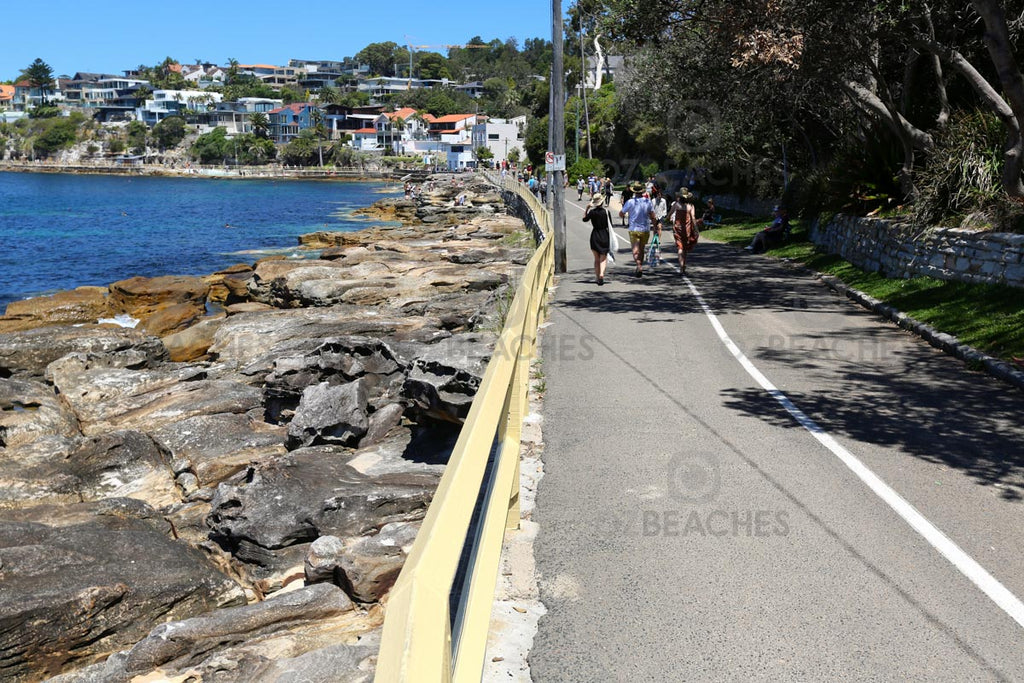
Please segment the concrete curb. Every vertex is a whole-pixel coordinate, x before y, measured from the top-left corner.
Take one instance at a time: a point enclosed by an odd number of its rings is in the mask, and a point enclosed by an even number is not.
[[[1015,368],[1009,363],[981,352],[970,346],[960,343],[956,337],[939,331],[929,325],[922,323],[893,307],[881,301],[847,285],[836,277],[812,271],[811,272],[827,286],[838,293],[844,295],[866,308],[897,324],[898,326],[919,336],[933,346],[969,364],[975,368],[982,368],[990,375],[1024,391],[1024,372]]]

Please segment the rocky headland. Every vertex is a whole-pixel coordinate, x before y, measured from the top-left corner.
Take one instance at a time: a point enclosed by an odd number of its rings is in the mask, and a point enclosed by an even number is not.
[[[427,182],[416,200],[386,198],[366,213],[399,223],[352,232],[307,234],[301,241],[311,259],[274,258],[236,266],[209,276],[138,278],[12,303],[0,320],[0,650],[0,680],[109,683],[142,680],[214,681],[372,680],[384,600],[404,561],[483,374],[501,324],[500,311],[533,247],[521,221],[506,215],[495,188],[470,177],[465,183]],[[97,320],[138,320],[134,329]]]

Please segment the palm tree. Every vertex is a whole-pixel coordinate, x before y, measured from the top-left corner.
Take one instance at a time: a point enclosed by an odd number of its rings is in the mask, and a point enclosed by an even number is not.
[[[253,112],[250,116],[250,122],[252,131],[257,137],[264,138],[268,138],[269,124],[269,120],[266,114],[262,112]]]
[[[319,108],[311,107],[310,115],[310,119],[313,124],[313,128],[317,141],[320,168],[323,166],[322,144],[321,143],[325,130],[323,124],[323,115]]]

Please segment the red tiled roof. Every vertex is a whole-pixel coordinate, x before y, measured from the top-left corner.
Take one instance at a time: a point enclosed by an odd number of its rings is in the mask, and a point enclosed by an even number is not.
[[[281,106],[283,107],[276,108],[268,112],[268,114],[280,113],[285,110],[290,110],[296,114],[300,113],[304,108],[311,106],[311,103],[292,103],[292,104]]]
[[[377,130],[374,128],[364,128],[351,131],[352,134],[376,134]]]
[[[385,115],[392,121],[398,118],[407,119],[411,116],[417,113],[417,110],[408,107],[404,107],[394,112],[386,112]]]
[[[459,122],[477,116],[474,114],[454,114],[452,115],[448,115],[433,119],[432,122],[437,123],[446,123]]]
[[[15,91],[15,87],[11,85],[6,85],[0,84],[0,100],[12,99],[14,95]]]

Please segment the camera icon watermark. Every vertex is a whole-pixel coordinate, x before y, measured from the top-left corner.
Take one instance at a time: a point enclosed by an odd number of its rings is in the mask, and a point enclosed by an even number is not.
[[[670,497],[683,503],[704,504],[714,501],[721,487],[721,474],[719,460],[711,454],[698,452],[679,453],[669,459],[667,471],[667,490]]]

